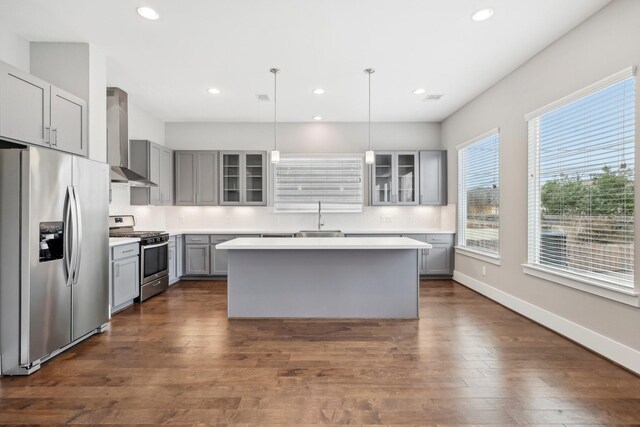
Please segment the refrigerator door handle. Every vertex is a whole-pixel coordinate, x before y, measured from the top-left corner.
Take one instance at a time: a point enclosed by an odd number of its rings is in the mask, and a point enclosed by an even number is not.
[[[72,284],[75,261],[75,242],[76,237],[75,226],[75,215],[76,206],[74,194],[71,185],[67,189],[67,203],[65,219],[66,224],[65,237],[65,262],[67,270],[67,279],[66,286],[70,286]]]
[[[74,194],[74,200],[76,207],[75,212],[76,218],[74,222],[75,228],[76,228],[75,232],[77,245],[76,249],[75,264],[73,272],[73,283],[74,285],[78,283],[78,277],[80,268],[82,251],[83,235],[83,221],[81,207],[77,187],[73,186],[72,190]]]

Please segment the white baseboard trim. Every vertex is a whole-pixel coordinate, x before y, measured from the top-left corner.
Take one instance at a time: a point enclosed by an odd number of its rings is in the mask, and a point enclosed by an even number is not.
[[[578,343],[628,369],[640,375],[640,351],[634,349],[546,310],[525,301],[460,272],[454,271],[453,280],[493,300],[518,313]]]

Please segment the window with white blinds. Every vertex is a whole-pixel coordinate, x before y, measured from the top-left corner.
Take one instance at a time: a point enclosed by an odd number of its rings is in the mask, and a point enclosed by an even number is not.
[[[634,70],[628,69],[527,116],[529,141],[529,196],[528,262],[535,266],[560,273],[565,277],[617,287],[634,288],[634,220],[635,150],[635,83]]]
[[[493,130],[458,147],[458,247],[467,249],[497,258],[499,254],[499,223],[500,191],[499,160],[499,134],[497,130]]]
[[[274,211],[279,212],[318,212],[318,202],[322,203],[322,212],[362,212],[363,206],[363,160],[361,155],[282,155],[279,163],[275,164],[274,177]]]

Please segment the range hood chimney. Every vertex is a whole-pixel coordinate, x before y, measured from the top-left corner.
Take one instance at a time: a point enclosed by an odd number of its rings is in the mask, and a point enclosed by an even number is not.
[[[119,88],[107,88],[107,131],[108,161],[111,168],[111,183],[125,183],[131,186],[144,187],[156,187],[159,186],[137,173],[129,169],[129,150],[128,127],[128,94]]]

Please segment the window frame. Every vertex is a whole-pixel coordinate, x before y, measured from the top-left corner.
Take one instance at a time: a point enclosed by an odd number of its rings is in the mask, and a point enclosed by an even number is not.
[[[531,131],[529,122],[547,113],[588,96],[596,92],[618,83],[631,77],[635,78],[635,126],[634,133],[635,145],[637,148],[640,128],[640,110],[638,106],[640,99],[640,90],[636,73],[636,67],[632,66],[585,87],[529,113],[524,116],[527,126],[528,166],[528,193],[527,212],[528,220],[527,243],[527,261],[521,265],[525,274],[567,287],[585,292],[636,307],[640,307],[640,285],[638,280],[639,254],[640,245],[637,237],[640,230],[639,215],[640,210],[639,201],[640,190],[634,181],[634,251],[634,268],[633,287],[616,285],[615,280],[607,280],[551,266],[544,266],[532,261],[532,233],[540,233],[539,205],[540,189],[537,168],[539,168],[539,140],[532,144]],[[635,165],[639,164],[640,152],[636,147],[635,154]],[[531,198],[536,196],[537,202],[533,205]],[[532,212],[531,205],[538,206]],[[533,250],[539,252],[541,248],[537,247]],[[540,237],[536,241],[540,244]]]
[[[500,155],[501,137],[499,128],[493,128],[479,135],[456,146],[458,166],[457,176],[458,180],[458,189],[457,193],[458,197],[457,222],[457,230],[458,234],[457,245],[455,246],[456,254],[458,254],[477,259],[496,265],[501,265],[501,214],[499,209],[498,219],[498,239],[497,252],[493,252],[471,247],[465,245],[465,233],[464,228],[466,224],[466,218],[464,222],[461,213],[463,200],[461,197],[463,191],[462,186],[464,181],[463,178],[464,171],[459,167],[461,152],[468,147],[476,143],[481,142],[492,137],[497,136],[498,144],[498,199],[498,205],[500,210],[501,206],[502,176],[500,172],[501,166]]]
[[[289,154],[281,154],[281,161],[277,164],[272,164],[270,176],[271,178],[272,196],[271,203],[272,209],[275,214],[285,214],[318,213],[316,205],[305,207],[300,206],[289,209],[279,209],[277,197],[278,185],[277,169],[283,165],[287,160],[296,159],[303,159],[326,160],[334,159],[343,160],[358,160],[360,177],[359,190],[361,201],[358,205],[359,209],[336,209],[327,208],[326,204],[323,205],[322,213],[337,213],[346,214],[363,213],[366,195],[365,190],[366,176],[364,158],[361,154],[355,153],[333,153],[329,154],[325,153],[291,153]]]

